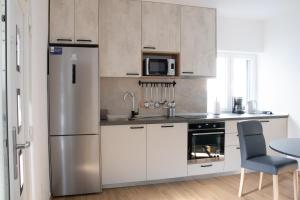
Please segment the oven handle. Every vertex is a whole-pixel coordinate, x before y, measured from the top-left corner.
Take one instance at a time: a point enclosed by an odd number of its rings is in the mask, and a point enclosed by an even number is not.
[[[225,132],[209,132],[211,133],[208,132],[206,133],[192,133],[192,136],[196,136],[205,135],[214,135],[225,134]]]

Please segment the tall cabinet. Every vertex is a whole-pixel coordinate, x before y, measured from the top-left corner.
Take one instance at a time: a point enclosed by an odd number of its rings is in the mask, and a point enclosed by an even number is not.
[[[187,6],[181,6],[181,58],[180,56],[181,63],[181,70],[180,75],[212,77],[216,76],[216,9]]]
[[[102,77],[137,77],[141,76],[141,0],[100,0],[101,9],[100,24],[100,73]]]
[[[50,0],[50,43],[60,43],[93,44],[98,44],[98,21],[99,5],[98,0],[89,0],[88,3],[84,0]]]

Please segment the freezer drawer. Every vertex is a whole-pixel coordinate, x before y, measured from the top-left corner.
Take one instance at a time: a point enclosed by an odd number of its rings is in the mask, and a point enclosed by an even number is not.
[[[51,185],[52,196],[58,196],[82,194],[96,193],[101,191],[100,162],[100,150],[99,145],[100,135],[79,135],[75,136],[50,136],[50,145]]]

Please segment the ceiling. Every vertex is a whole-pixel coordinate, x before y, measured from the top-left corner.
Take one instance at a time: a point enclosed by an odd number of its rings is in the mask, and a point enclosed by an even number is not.
[[[262,20],[282,15],[282,14],[290,12],[293,10],[300,9],[300,0],[150,0],[153,1],[165,2],[174,3],[192,5],[217,8],[218,10],[218,15],[227,17],[242,18]]]

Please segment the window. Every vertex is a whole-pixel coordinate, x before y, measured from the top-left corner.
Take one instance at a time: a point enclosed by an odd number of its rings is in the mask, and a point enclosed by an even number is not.
[[[231,111],[232,107],[232,101],[233,97],[243,97],[244,103],[250,100],[254,100],[256,97],[256,56],[251,54],[243,54],[223,53],[219,53],[217,59],[217,74],[216,78],[208,79],[207,86],[207,108],[208,112],[213,111],[214,103],[217,99],[220,103],[221,109],[223,111]]]

